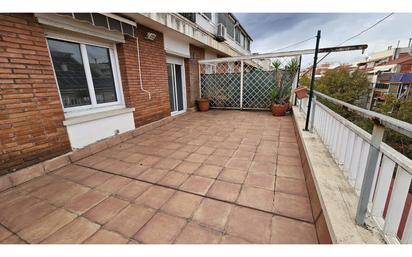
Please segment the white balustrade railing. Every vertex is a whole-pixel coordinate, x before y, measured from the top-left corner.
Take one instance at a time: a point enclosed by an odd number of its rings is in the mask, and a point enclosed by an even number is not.
[[[306,114],[307,112],[308,98],[304,98],[302,99],[297,99],[297,103],[299,107],[300,111],[304,112]]]
[[[412,178],[412,161],[388,145],[381,142],[375,134],[375,127],[373,135],[368,133],[321,103],[314,98],[311,114],[312,128],[320,137],[342,171],[359,196],[359,206],[364,198],[367,205],[365,209],[373,218],[385,239],[389,243],[412,243],[412,209],[409,204],[412,200],[412,196],[409,192]],[[410,124],[392,119],[385,118],[379,113],[379,118],[386,127],[397,128],[398,132],[408,135],[408,131],[412,132]],[[362,109],[345,103],[346,107],[372,119],[376,118],[376,113]],[[299,109],[306,114],[308,98],[298,100]],[[342,102],[315,91],[315,96],[324,98],[338,105]],[[357,218],[363,221],[365,213],[361,213],[363,209],[358,206]],[[369,190],[364,189],[369,186]],[[372,173],[366,176],[368,172]]]

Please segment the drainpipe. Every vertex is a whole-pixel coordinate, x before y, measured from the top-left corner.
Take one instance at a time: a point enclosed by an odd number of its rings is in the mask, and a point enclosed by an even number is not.
[[[409,38],[408,46],[409,50],[409,54],[411,54],[412,52],[412,38]]]
[[[399,48],[400,40],[398,40],[397,45],[397,46],[394,51],[393,53],[392,60],[394,60],[398,59],[400,50]]]
[[[137,36],[136,38],[137,49],[138,61],[138,66],[139,74],[140,86],[142,91],[148,94],[149,100],[151,100],[151,92],[149,91],[144,89],[143,86],[142,75],[141,70],[141,66],[140,55],[139,40]]]

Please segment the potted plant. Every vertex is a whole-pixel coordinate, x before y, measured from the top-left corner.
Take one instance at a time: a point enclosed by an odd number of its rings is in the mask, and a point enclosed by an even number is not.
[[[275,116],[284,116],[289,107],[289,99],[291,92],[289,87],[285,87],[281,86],[282,87],[274,87],[272,91],[271,92],[272,104],[271,108],[272,110],[272,114]]]
[[[299,63],[297,59],[291,59],[285,67],[286,72],[289,74],[291,79],[294,80],[297,73],[298,73],[299,67]],[[294,92],[297,96],[299,100],[300,99],[307,97],[307,91],[306,87],[303,87],[301,86],[295,89],[294,88]]]
[[[281,64],[282,64],[280,60],[276,59],[278,60],[275,60],[272,64],[273,67],[275,72],[275,77],[276,85],[277,87],[281,87],[282,81],[281,83],[282,77],[282,73],[280,71]]]
[[[285,67],[285,69],[290,75],[293,80],[295,76],[299,69],[299,63],[297,59],[291,59]]]
[[[198,108],[199,111],[204,112],[209,110],[209,99],[205,98],[201,98],[197,100]]]
[[[277,59],[272,64],[275,74],[274,73],[275,79],[275,87],[271,90],[272,105],[271,107],[273,116],[284,116],[289,107],[288,101],[290,96],[290,90],[288,86],[284,85],[284,72],[289,70],[289,65],[286,65],[283,70],[280,65],[282,65],[281,61]]]

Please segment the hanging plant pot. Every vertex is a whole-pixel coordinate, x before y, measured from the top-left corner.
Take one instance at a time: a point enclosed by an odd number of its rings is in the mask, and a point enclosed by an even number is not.
[[[202,112],[205,112],[209,110],[209,100],[204,98],[200,98],[202,99],[198,99],[197,102],[198,106],[198,110]]]
[[[289,107],[289,103],[282,104],[278,104],[272,103],[272,108],[271,106],[273,116],[285,116],[286,112],[287,111]]]
[[[307,88],[305,87],[299,87],[295,89],[294,92],[296,95],[298,99],[302,99],[308,96],[307,93]]]

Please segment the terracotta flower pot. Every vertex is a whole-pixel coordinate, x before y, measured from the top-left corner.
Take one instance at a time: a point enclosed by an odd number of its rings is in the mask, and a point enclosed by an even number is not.
[[[200,99],[196,102],[198,103],[198,107],[199,111],[204,112],[209,110],[209,100],[207,99]]]
[[[272,114],[275,116],[285,116],[287,110],[289,106],[289,104],[288,103],[282,104],[278,104],[272,103]]]
[[[307,97],[307,88],[305,87],[299,87],[295,89],[294,92],[296,95],[298,99],[302,99],[306,97]]]

